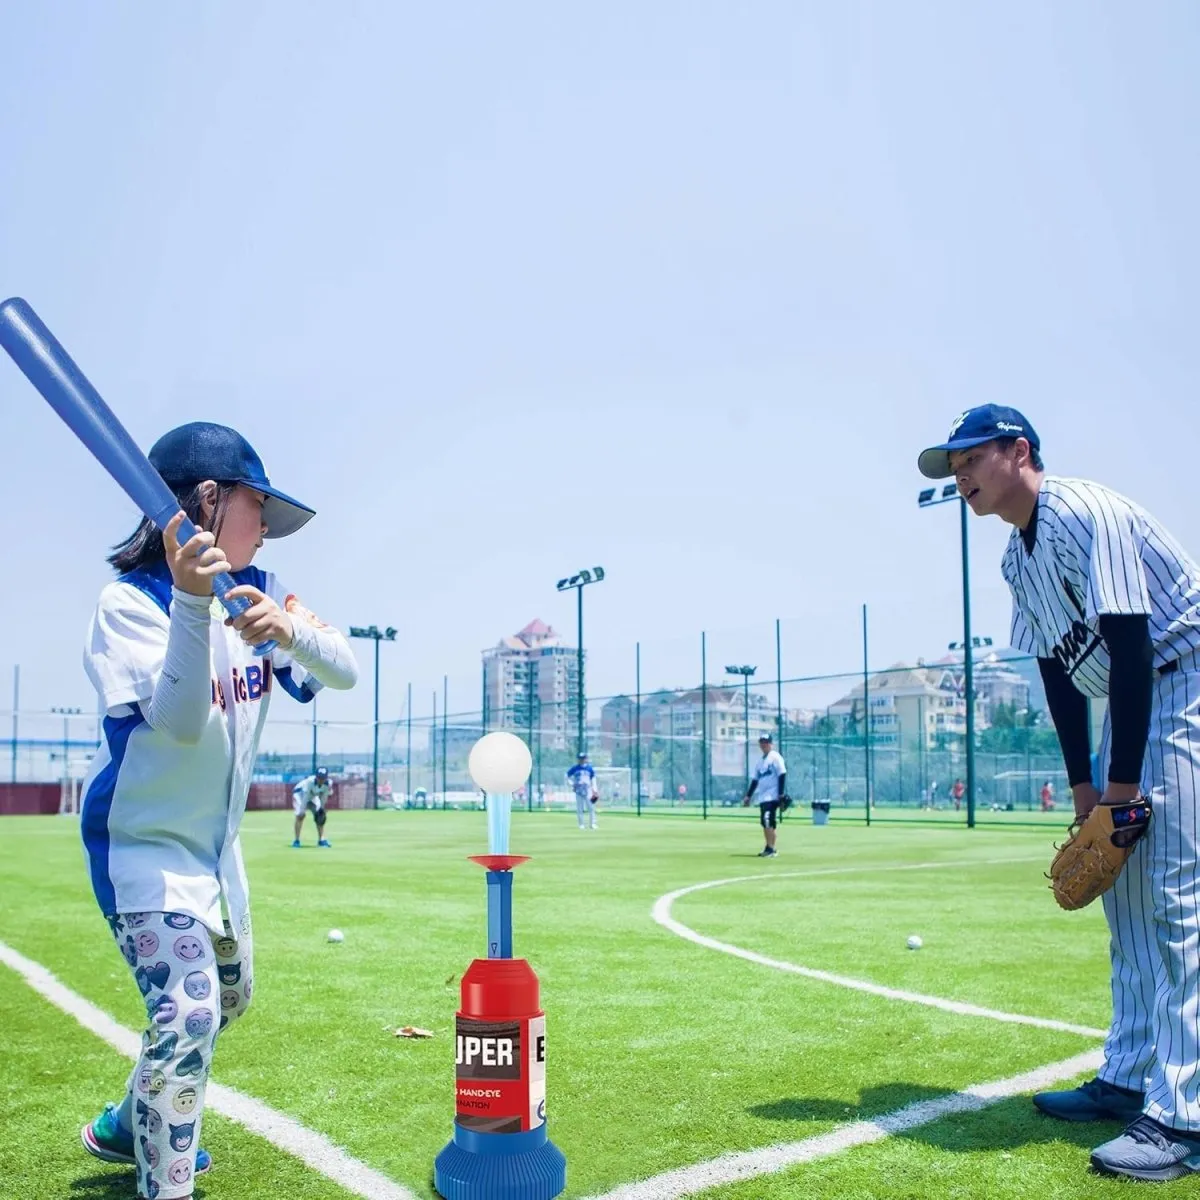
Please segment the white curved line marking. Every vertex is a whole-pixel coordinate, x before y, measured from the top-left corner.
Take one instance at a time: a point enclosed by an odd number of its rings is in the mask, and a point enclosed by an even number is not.
[[[206,1095],[207,1107],[238,1123],[293,1156],[355,1196],[370,1200],[417,1200],[415,1194],[356,1159],[324,1136],[252,1097],[209,1080]],[[115,1022],[111,1016],[62,984],[49,970],[0,941],[0,961],[22,977],[29,986],[125,1057],[138,1059],[141,1049],[141,1036]]]
[[[679,889],[658,898],[652,909],[653,919],[664,928],[693,943],[761,965],[887,999],[921,1005],[957,1014],[1048,1029],[1093,1038],[1106,1038],[1107,1031],[1065,1022],[1001,1011],[929,995],[889,988],[867,981],[802,966],[761,955],[699,933],[675,919],[670,912],[676,900],[691,893],[735,883],[754,882],[778,878],[813,877],[864,872],[926,870],[947,867],[994,865],[1006,863],[1040,861],[1029,858],[947,861],[887,867],[856,867],[750,875],[706,882]]]
[[[1097,1070],[1103,1060],[1102,1051],[1092,1051],[1003,1080],[977,1085],[946,1097],[916,1102],[877,1118],[844,1125],[827,1133],[799,1141],[727,1154],[634,1183],[623,1185],[590,1200],[678,1200],[718,1186],[776,1172],[852,1149],[932,1122],[951,1114],[977,1111],[1005,1099],[1033,1091]]]

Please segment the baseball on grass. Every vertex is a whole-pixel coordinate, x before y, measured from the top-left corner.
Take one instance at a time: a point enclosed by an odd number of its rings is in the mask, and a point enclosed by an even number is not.
[[[341,943],[344,939],[344,935],[342,931],[338,929],[331,929],[327,935],[327,941],[334,943]]]
[[[923,944],[922,938],[917,935],[912,935],[907,938],[907,947],[911,950],[916,950],[921,948]]]
[[[532,758],[528,747],[522,739],[508,732],[497,731],[485,735],[475,742],[469,754],[468,769],[474,783],[485,792],[493,795],[513,792],[526,782],[532,769]]]

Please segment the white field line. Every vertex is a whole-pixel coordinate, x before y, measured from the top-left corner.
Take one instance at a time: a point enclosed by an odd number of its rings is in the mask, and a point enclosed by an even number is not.
[[[1048,1029],[1093,1038],[1105,1038],[1107,1031],[1060,1021],[1000,1011],[934,996],[885,987],[871,982],[822,971],[771,958],[701,934],[675,919],[670,913],[676,899],[695,892],[730,884],[774,879],[890,871],[929,870],[951,867],[995,865],[1014,862],[1041,861],[1028,858],[1002,859],[945,861],[887,867],[865,866],[779,873],[771,872],[706,882],[679,889],[658,898],[652,909],[653,919],[666,929],[695,944],[778,970],[891,1000],[921,1005],[956,1014]]]
[[[363,1200],[418,1200],[413,1193],[347,1154],[323,1135],[309,1129],[267,1105],[234,1089],[209,1081],[206,1094],[206,1106],[250,1130]],[[0,941],[0,961],[21,976],[38,993],[126,1057],[137,1060],[141,1050],[141,1037],[117,1023],[106,1013],[62,984],[50,971]]]
[[[974,1086],[948,1096],[913,1103],[877,1118],[843,1125],[823,1135],[749,1151],[735,1152],[634,1183],[624,1185],[591,1200],[678,1200],[715,1187],[778,1172],[788,1168],[847,1151],[932,1122],[949,1115],[980,1110],[1005,1099],[1045,1088],[1099,1068],[1103,1054],[1098,1049],[1003,1080]]]

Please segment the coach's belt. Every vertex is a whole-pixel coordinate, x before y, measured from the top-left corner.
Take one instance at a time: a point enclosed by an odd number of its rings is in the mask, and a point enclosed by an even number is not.
[[[1186,649],[1177,658],[1157,668],[1157,674],[1161,676],[1169,675],[1180,670],[1195,672],[1200,666],[1200,651]]]

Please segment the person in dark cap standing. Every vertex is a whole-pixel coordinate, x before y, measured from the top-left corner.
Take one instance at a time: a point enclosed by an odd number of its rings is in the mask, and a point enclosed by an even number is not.
[[[254,965],[248,885],[238,836],[268,706],[277,685],[299,700],[311,700],[322,686],[347,690],[357,681],[357,668],[347,638],[312,615],[273,575],[251,564],[265,539],[289,536],[307,523],[314,511],[273,487],[256,452],[238,431],[197,421],[171,430],[151,448],[148,458],[174,493],[180,509],[162,529],[146,518],[107,557],[117,576],[102,589],[88,631],[83,661],[103,711],[103,738],[84,783],[81,825],[84,855],[98,906],[143,998],[147,1023],[141,1053],[119,1104],[110,1104],[80,1131],[84,1149],[104,1161],[135,1165],[137,1195],[179,1200],[193,1196],[195,1177],[210,1169],[211,1157],[201,1146],[206,1087],[218,1035],[247,1010],[254,988]],[[251,606],[234,620],[213,596],[214,576],[228,572],[236,585],[227,595],[248,600]],[[199,531],[181,546],[178,535],[185,513]],[[260,656],[253,648],[269,642],[276,648]]]
[[[776,845],[778,815],[785,803],[786,766],[782,755],[773,748],[773,739],[769,733],[765,733],[758,739],[762,756],[757,765],[742,804],[747,807],[756,796],[765,843],[759,857],[774,857],[777,853]]]
[[[1200,567],[1157,519],[1131,500],[1098,483],[1046,474],[1038,436],[1024,415],[1012,408],[984,404],[956,418],[945,442],[921,452],[917,467],[930,479],[954,478],[964,502],[977,516],[997,515],[1012,528],[1001,569],[1013,597],[1011,645],[1036,658],[1067,770],[1078,822],[1099,805],[1113,806],[1112,821],[1137,822],[1144,830],[1102,901],[1110,932],[1112,1021],[1098,1075],[1073,1089],[1037,1093],[1032,1102],[1049,1116],[1068,1121],[1124,1120],[1125,1131],[1091,1151],[1091,1165],[1102,1173],[1149,1181],[1167,1180],[1200,1171],[1200,886],[1196,870],[1200,831]],[[1091,752],[1089,696],[1107,702],[1099,755]]]

